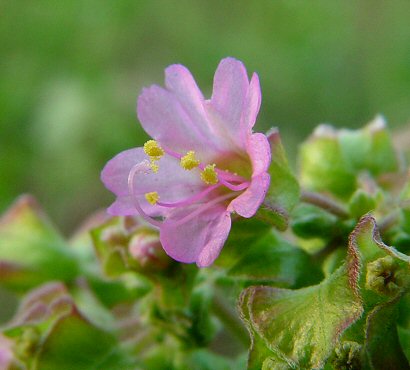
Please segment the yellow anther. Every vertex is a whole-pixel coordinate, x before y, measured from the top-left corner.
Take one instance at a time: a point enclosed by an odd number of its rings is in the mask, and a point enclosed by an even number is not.
[[[207,165],[201,173],[201,178],[205,183],[209,185],[213,185],[217,183],[218,181],[218,176],[215,170],[215,164],[211,164],[213,165]]]
[[[194,151],[188,151],[186,155],[181,158],[180,163],[182,167],[186,170],[191,170],[197,167],[200,163],[200,161],[196,159]]]
[[[158,193],[154,191],[155,192],[150,192],[145,194],[145,197],[148,202],[152,205],[154,205],[158,202],[159,198],[159,197]]]
[[[151,160],[158,160],[164,155],[164,151],[158,144],[155,140],[148,140],[144,145],[144,147],[143,148],[145,153],[149,156]]]

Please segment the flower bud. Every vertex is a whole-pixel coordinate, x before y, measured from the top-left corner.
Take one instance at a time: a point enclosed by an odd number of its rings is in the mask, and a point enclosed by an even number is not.
[[[163,270],[170,264],[171,260],[164,251],[160,242],[158,233],[147,228],[145,228],[136,232],[130,241],[128,248],[131,258],[135,259],[143,270]]]
[[[92,235],[95,248],[102,265],[105,274],[110,277],[116,277],[128,271],[156,271],[165,269],[170,264],[171,260],[164,251],[159,240],[159,235],[158,231],[144,223],[140,217],[115,217],[92,231]]]
[[[367,264],[366,283],[366,289],[374,291],[381,295],[393,296],[405,287],[409,282],[405,271],[400,267],[398,262],[393,257],[388,255]]]

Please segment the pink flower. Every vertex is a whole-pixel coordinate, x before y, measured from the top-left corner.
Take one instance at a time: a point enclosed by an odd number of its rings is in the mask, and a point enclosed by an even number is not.
[[[270,177],[267,172],[271,156],[269,143],[265,135],[252,132],[260,106],[261,96],[258,76],[254,74],[249,82],[244,64],[232,58],[226,58],[221,61],[215,73],[212,98],[206,101],[189,71],[183,65],[170,65],[165,72],[165,89],[155,85],[145,89],[138,99],[137,108],[138,117],[145,131],[156,140],[147,141],[143,147],[127,150],[119,154],[108,162],[102,172],[102,180],[107,188],[116,194],[117,198],[107,211],[113,215],[130,215],[138,213],[160,230],[160,240],[167,254],[178,261],[186,263],[196,262],[199,267],[209,266],[218,256],[231,228],[230,213],[235,212],[241,216],[248,218],[254,215],[264,199],[270,184]]]

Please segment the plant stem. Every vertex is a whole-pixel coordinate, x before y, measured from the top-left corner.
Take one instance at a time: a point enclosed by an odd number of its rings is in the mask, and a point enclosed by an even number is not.
[[[349,218],[349,214],[343,206],[335,201],[321,194],[313,192],[306,191],[302,191],[301,194],[301,198],[300,198],[302,202],[311,204],[316,206],[342,219],[346,219]]]

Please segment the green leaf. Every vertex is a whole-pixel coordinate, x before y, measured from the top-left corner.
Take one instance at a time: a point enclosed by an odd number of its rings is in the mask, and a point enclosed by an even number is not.
[[[374,197],[370,194],[366,192],[362,189],[357,189],[353,194],[349,201],[349,209],[351,216],[357,219],[368,213],[368,212],[373,211],[376,207],[376,201]]]
[[[378,116],[361,130],[340,130],[339,139],[341,146],[343,156],[346,164],[356,172],[366,170],[375,176],[385,173],[396,172],[399,168],[398,157],[395,150],[391,136],[387,129],[385,121],[382,116]]]
[[[317,128],[309,139],[305,143],[301,145],[299,153],[299,161],[301,185],[308,189],[318,191],[328,191],[340,197],[346,197],[354,191],[355,187],[355,179],[353,171],[347,167],[343,159],[341,146],[338,140],[337,131],[330,126],[326,125],[322,125]]]
[[[71,314],[62,318],[54,325],[52,330],[45,340],[37,357],[35,369],[48,370],[70,370],[74,369],[79,370],[86,370],[99,369],[103,370],[132,369],[118,352],[117,343],[114,337],[110,334],[92,325],[74,310]]]
[[[270,232],[271,226],[253,217],[249,219],[243,218],[236,218],[232,224],[231,231],[218,259],[215,262],[216,265],[228,268],[232,267],[248,250],[252,248],[253,244]]]
[[[257,214],[257,217],[268,222],[281,230],[287,229],[289,213],[297,203],[299,199],[299,185],[290,168],[287,160],[285,151],[282,145],[280,138],[279,133],[276,129],[272,129],[267,135],[271,148],[271,161],[269,169],[270,179],[270,188],[260,209]]]
[[[49,280],[71,281],[78,275],[78,266],[75,256],[42,212],[36,201],[31,196],[22,196],[15,203],[2,217],[0,221],[0,262],[5,268],[0,268],[0,283],[14,290],[26,290]]]
[[[384,244],[380,237],[376,221],[373,216],[368,214],[362,217],[349,237],[349,242],[353,245],[360,251],[362,262],[368,262],[387,255],[391,256],[398,261],[404,266],[410,267],[410,256],[404,254],[396,250],[394,247]]]
[[[305,369],[320,368],[331,354],[335,344],[343,331],[359,318],[363,310],[357,288],[357,275],[352,267],[358,263],[356,254],[351,253],[349,262],[340,268],[333,274],[318,285],[297,290],[289,290],[263,286],[247,288],[241,296],[240,307],[244,320],[252,335],[253,345],[251,349],[249,360],[258,359],[255,363],[267,356],[272,357],[274,361],[280,360],[292,368]],[[265,347],[261,351],[262,341]]]
[[[384,244],[380,237],[376,221],[371,215],[366,215],[361,218],[353,231],[349,237],[349,245],[359,251],[361,262],[367,268],[368,263],[389,256],[394,260],[398,267],[402,276],[406,275],[410,276],[410,257],[398,251],[393,247]],[[361,287],[364,287],[366,278],[365,274],[361,274],[360,281]],[[389,276],[389,281],[393,280],[395,276]],[[403,284],[407,284],[406,279],[403,279]]]
[[[399,326],[397,329],[398,329],[398,334],[400,343],[408,362],[410,363],[410,329],[406,329],[402,327]]]
[[[368,314],[367,321],[365,348],[369,363],[372,369],[382,369],[409,370],[410,366],[401,348],[398,335],[396,323],[397,319],[397,304],[401,297],[399,295],[394,299],[377,306]]]
[[[237,364],[233,361],[229,359],[211,352],[208,350],[201,349],[193,351],[188,354],[184,355],[185,358],[183,362],[183,365],[177,366],[177,370],[234,370],[238,369]]]
[[[304,238],[313,238],[318,237],[327,239],[335,235],[336,229],[337,217],[329,213],[324,210],[309,204],[300,204],[293,210],[291,225],[293,232],[297,235]]]
[[[46,284],[31,291],[22,301],[17,313],[7,329],[3,332],[13,343],[13,349],[16,356],[30,369],[36,370],[95,369],[107,370],[124,369],[132,369],[136,367],[129,367],[128,357],[120,351],[117,340],[111,333],[96,326],[90,321],[86,319],[78,309],[67,289],[62,283],[55,282]],[[95,307],[92,313],[97,314]],[[109,326],[103,319],[104,325]],[[111,318],[108,314],[105,318]]]
[[[353,270],[358,277],[359,286],[365,309],[365,314],[369,314],[376,307],[394,298],[398,294],[400,295],[409,288],[410,266],[410,257],[403,254],[391,247],[383,243],[380,237],[375,219],[370,215],[366,215],[361,218],[353,231],[349,237],[349,251],[355,251],[359,258],[359,263],[353,266]],[[364,341],[363,334],[366,324],[364,315],[361,321],[350,329],[344,338],[348,340],[353,340],[360,343]]]
[[[240,316],[242,320],[245,324],[248,330],[250,335],[251,341],[248,358],[248,370],[258,370],[262,369],[265,361],[267,362],[271,360],[273,362],[278,361],[287,364],[279,359],[266,345],[263,339],[259,334],[254,328],[251,321],[251,316],[249,311],[249,307],[248,303],[249,295],[245,294],[241,294],[238,304],[240,311]]]
[[[87,274],[87,280],[91,287],[93,292],[103,304],[109,307],[112,307],[119,303],[128,302],[133,301],[142,297],[148,293],[152,289],[152,285],[147,279],[140,275],[132,273],[126,273],[115,279],[106,280],[94,274]]]
[[[400,164],[392,140],[382,117],[378,116],[361,130],[337,130],[327,125],[322,125],[318,127],[308,141],[301,146],[299,158],[302,185],[307,188],[318,191],[330,192],[341,198],[347,198],[355,191],[357,176],[363,171],[368,172],[376,178],[380,175],[400,171]]]
[[[310,256],[302,250],[292,245],[272,231],[271,232],[256,240],[251,246],[233,266],[228,272],[228,275],[238,280],[239,279],[248,283],[270,284],[274,283],[276,286],[289,287],[305,286],[319,281],[322,276],[318,269],[313,263]]]

